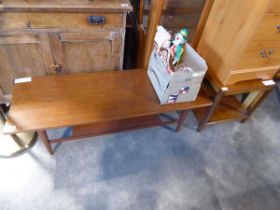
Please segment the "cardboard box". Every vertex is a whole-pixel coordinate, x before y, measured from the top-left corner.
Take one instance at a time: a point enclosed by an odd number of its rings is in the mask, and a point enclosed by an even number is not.
[[[148,67],[148,75],[156,92],[158,97],[161,104],[167,104],[194,101],[196,98],[200,89],[202,81],[207,70],[207,66],[205,61],[189,44],[185,44],[185,52],[183,58],[183,62],[189,67],[180,71],[175,72],[171,72],[168,68],[163,62],[161,58],[155,49],[153,49],[150,59]]]

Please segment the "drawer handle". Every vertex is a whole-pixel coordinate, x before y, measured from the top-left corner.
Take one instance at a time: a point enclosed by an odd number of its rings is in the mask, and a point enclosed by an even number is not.
[[[53,68],[57,75],[59,75],[63,70],[62,65],[58,64],[55,64],[53,67]]]
[[[263,58],[266,58],[270,56],[274,53],[274,50],[272,49],[269,50],[267,54],[267,51],[263,49],[263,51],[262,49],[260,53]]]
[[[267,58],[268,56],[265,50],[263,48],[263,51],[262,49],[260,53],[263,58]]]
[[[103,16],[90,16],[88,17],[88,21],[90,24],[97,25],[103,25],[105,22],[105,17]]]

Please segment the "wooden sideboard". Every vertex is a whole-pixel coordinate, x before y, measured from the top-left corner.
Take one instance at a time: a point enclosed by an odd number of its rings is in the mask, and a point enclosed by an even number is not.
[[[228,0],[214,0],[210,13],[197,48],[200,53],[206,60],[210,68],[224,85],[233,84],[239,81],[258,79],[272,79],[280,67],[280,5],[279,0]]]
[[[123,54],[126,19],[126,15],[132,8],[128,0],[111,0],[103,1],[99,0],[95,1],[87,0],[34,0],[30,1],[22,0],[2,0],[0,3],[0,103],[9,102],[12,91],[13,79],[23,77],[31,77],[56,74],[88,72],[99,70],[113,70],[122,69],[123,61]]]

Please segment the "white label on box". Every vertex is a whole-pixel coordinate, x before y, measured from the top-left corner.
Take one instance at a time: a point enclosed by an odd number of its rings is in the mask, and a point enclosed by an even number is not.
[[[193,75],[191,76],[196,77],[200,77],[200,73],[199,72],[197,73],[193,73]]]
[[[275,82],[272,80],[265,80],[267,81],[262,81],[265,86],[270,86],[275,85]]]
[[[195,73],[194,77],[201,77],[201,73],[200,72],[196,72],[198,73]]]
[[[14,81],[15,84],[20,83],[24,83],[33,81],[32,80],[32,78],[30,77],[26,77],[22,78],[16,78]]]
[[[128,7],[130,5],[126,4],[121,4],[121,7]]]

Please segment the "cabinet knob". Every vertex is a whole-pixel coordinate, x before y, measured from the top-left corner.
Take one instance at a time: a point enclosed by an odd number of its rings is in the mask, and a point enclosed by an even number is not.
[[[280,32],[280,23],[277,27],[279,34]]]
[[[268,56],[265,50],[263,48],[263,51],[262,49],[260,53],[263,58],[267,58]]]
[[[260,53],[263,58],[266,58],[270,56],[274,53],[274,50],[273,49],[269,49],[268,52],[264,49],[263,50],[262,49]]]
[[[53,67],[53,68],[57,75],[59,75],[62,71],[63,70],[62,65],[58,64],[55,64]]]
[[[269,55],[272,55],[274,51],[273,49],[270,49],[268,52]]]
[[[90,24],[97,25],[103,25],[105,22],[105,17],[103,16],[90,16],[88,17],[88,21]]]

